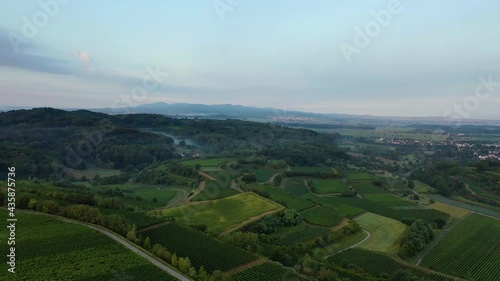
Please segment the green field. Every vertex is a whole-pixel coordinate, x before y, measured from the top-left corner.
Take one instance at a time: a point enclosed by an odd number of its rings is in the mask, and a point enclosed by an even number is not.
[[[456,218],[461,218],[470,213],[469,212],[469,211],[465,209],[457,207],[443,203],[439,202],[436,202],[432,204],[427,207],[430,208],[443,212],[444,212]]]
[[[274,281],[278,280],[295,281],[304,281],[309,280],[284,267],[278,264],[270,262],[265,262],[267,263],[260,264],[233,275],[231,280],[238,281]]]
[[[282,169],[256,169],[251,171],[256,175],[257,182],[261,182],[260,183],[269,181],[272,176],[283,171]]]
[[[315,196],[311,194],[312,195],[305,195],[304,197],[310,198],[316,202],[317,202],[324,205],[334,207],[340,212],[344,214],[352,217],[360,214],[364,212],[365,210],[361,208],[341,202],[338,197],[323,197]]]
[[[199,193],[194,197],[190,200],[193,201],[205,201],[210,200],[219,199],[227,197],[238,194],[240,192],[234,189],[228,187],[220,188],[219,186],[210,184],[210,182],[207,182],[204,190]]]
[[[417,205],[409,201],[407,201],[395,195],[388,193],[381,193],[377,194],[363,194],[363,197],[378,204],[391,207],[394,206],[417,206]]]
[[[124,278],[131,280],[177,280],[155,266],[145,259],[101,233],[84,226],[68,222],[64,222],[58,219],[41,214],[29,214],[17,212],[16,253],[16,275],[8,273],[5,262],[1,280],[110,280]],[[0,234],[0,251],[6,255],[9,247],[6,242],[7,232],[3,230]],[[1,220],[6,222],[6,211],[1,209]],[[7,279],[2,279],[7,277],[7,273],[11,276]]]
[[[312,250],[312,255],[315,259],[322,260],[331,255],[347,248],[363,240],[367,235],[365,231],[360,231],[353,234],[347,236],[343,236],[340,240],[338,240],[333,243],[326,245],[317,247]]]
[[[129,211],[121,209],[107,209],[101,208],[100,210],[102,214],[109,215],[115,214],[123,216],[129,223],[136,225],[137,229],[143,228],[152,225],[160,223],[166,220],[160,217],[153,217],[148,215],[144,212],[139,212]]]
[[[238,161],[238,158],[212,158],[208,159],[196,159],[181,161],[180,163],[181,165],[190,166],[196,166],[194,165],[199,164],[203,167],[217,167],[224,163]]]
[[[270,199],[281,204],[285,204],[289,208],[295,209],[299,211],[315,206],[316,204],[310,201],[294,195],[277,188],[272,187],[267,185],[255,185],[250,187],[250,189],[254,189],[259,191],[268,193]]]
[[[299,178],[293,178],[291,179],[287,179],[285,183],[285,190],[297,196],[300,196],[310,192],[305,184],[303,179]]]
[[[160,244],[167,248],[171,253],[175,253],[179,257],[189,257],[192,265],[198,270],[203,265],[208,272],[212,272],[216,270],[226,271],[244,264],[256,259],[256,256],[246,251],[211,237],[203,233],[186,226],[180,225],[175,223],[171,223],[139,233],[144,237],[150,237],[152,244]]]
[[[337,193],[342,193],[348,191],[347,187],[345,185],[342,180],[338,179],[334,180],[328,179],[314,179],[313,182],[316,188],[316,193],[320,194]]]
[[[110,185],[94,187],[94,190],[104,192],[107,190],[118,188],[124,192],[125,198],[121,199],[126,203],[141,208],[152,208],[165,206],[169,201],[176,197],[178,192],[175,188],[183,189],[187,189],[184,187],[169,187],[152,185],[142,184],[126,184],[122,185]],[[135,199],[139,195],[140,200]],[[152,202],[154,198],[156,198],[156,202]]]
[[[343,173],[345,177],[346,177],[348,181],[371,181],[375,179],[375,176],[372,175],[364,172],[352,171],[346,171],[344,172]]]
[[[330,167],[322,166],[320,167],[294,167],[292,168],[292,172],[311,173],[333,173],[333,171]]]
[[[263,198],[253,193],[241,193],[226,198],[209,201],[204,201],[170,209],[164,209],[160,211],[161,215],[168,216],[172,216],[178,221],[186,224],[199,225],[206,225],[209,231],[216,233],[221,233],[231,228],[235,227],[253,217],[269,211],[279,210],[282,206],[269,200]]]
[[[273,242],[278,245],[291,245],[310,241],[321,235],[324,235],[330,232],[330,229],[322,227],[317,227],[313,226],[311,227],[302,227],[298,230],[290,232],[283,236],[279,239]]]
[[[471,280],[495,281],[500,279],[500,221],[495,219],[476,214],[472,214],[462,221],[446,235],[444,239],[438,243],[428,255],[424,257],[421,265],[442,272]]]
[[[327,227],[331,227],[337,225],[342,221],[344,217],[337,212],[329,208],[321,206],[317,206],[306,210],[301,212],[303,216],[305,221],[311,224]]]
[[[374,186],[371,181],[360,181],[356,182],[352,182],[351,184],[352,186],[358,193],[363,194],[374,194],[387,193],[387,192],[380,188]]]
[[[426,278],[423,280],[440,281],[453,281],[454,279],[435,273],[429,273],[424,270],[403,263],[381,253],[356,248],[352,248],[332,256],[328,258],[328,262],[336,264],[345,267],[352,265],[354,265],[366,272],[375,276],[384,277],[385,281],[387,276],[390,276],[399,270],[403,270],[410,271],[412,274],[421,278]]]
[[[420,181],[416,180],[417,181],[414,181],[415,186],[415,190],[420,193],[434,193],[436,190],[432,187],[427,184],[424,183]]]
[[[392,247],[398,239],[401,234],[405,231],[406,225],[398,221],[372,213],[367,213],[355,219],[363,229],[365,229],[371,233],[371,237],[366,241],[358,246],[364,249],[376,251],[385,252],[393,251]]]

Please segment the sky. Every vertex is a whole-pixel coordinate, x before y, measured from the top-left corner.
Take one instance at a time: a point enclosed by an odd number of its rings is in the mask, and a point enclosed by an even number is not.
[[[384,0],[360,1],[338,0],[215,0],[191,1],[181,0],[149,1],[5,0],[0,2],[0,106],[47,106],[63,108],[94,108],[131,106],[156,102],[177,103],[232,104],[327,113],[362,114],[386,116],[445,116],[450,117],[500,119],[500,1],[428,0]]]

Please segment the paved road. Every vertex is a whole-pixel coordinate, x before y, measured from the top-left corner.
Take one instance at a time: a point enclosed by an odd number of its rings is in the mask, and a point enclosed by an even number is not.
[[[145,258],[159,268],[164,271],[173,276],[179,280],[184,281],[190,281],[192,280],[184,276],[178,272],[167,266],[163,264],[158,261],[134,246],[127,240],[111,232],[101,228],[91,225],[72,220],[61,218],[61,220],[82,225],[98,231],[118,242],[123,245],[127,248],[141,256]]]

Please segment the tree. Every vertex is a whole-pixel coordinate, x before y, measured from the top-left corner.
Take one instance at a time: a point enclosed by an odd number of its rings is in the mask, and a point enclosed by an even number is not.
[[[178,268],[179,262],[176,254],[174,253],[171,257],[171,265],[176,268]]]
[[[415,186],[415,184],[413,180],[409,180],[407,184],[407,186],[409,189],[413,189]]]
[[[3,201],[4,203],[5,197],[4,195],[1,191],[0,193],[0,206],[3,206]]]
[[[151,242],[149,237],[145,237],[147,238],[145,239],[143,245],[146,250],[151,250]]]

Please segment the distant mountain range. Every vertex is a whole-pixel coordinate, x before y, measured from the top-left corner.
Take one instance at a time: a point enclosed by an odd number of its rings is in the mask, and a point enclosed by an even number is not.
[[[146,104],[131,107],[109,108],[65,108],[65,110],[87,109],[96,112],[111,114],[124,114],[135,113],[158,114],[168,116],[193,118],[216,119],[237,119],[281,123],[286,122],[293,126],[300,126],[300,124],[321,124],[322,128],[326,124],[338,124],[378,126],[382,125],[385,126],[408,125],[423,124],[446,125],[453,126],[457,124],[455,121],[438,117],[390,117],[363,115],[355,115],[331,113],[327,114],[297,111],[291,111],[272,108],[261,108],[257,107],[227,104],[213,105],[181,103],[174,103],[170,104],[161,102]],[[500,126],[500,120],[495,120],[464,119],[459,121],[461,125],[489,125]],[[18,109],[27,109],[32,107],[0,107],[0,112]]]

